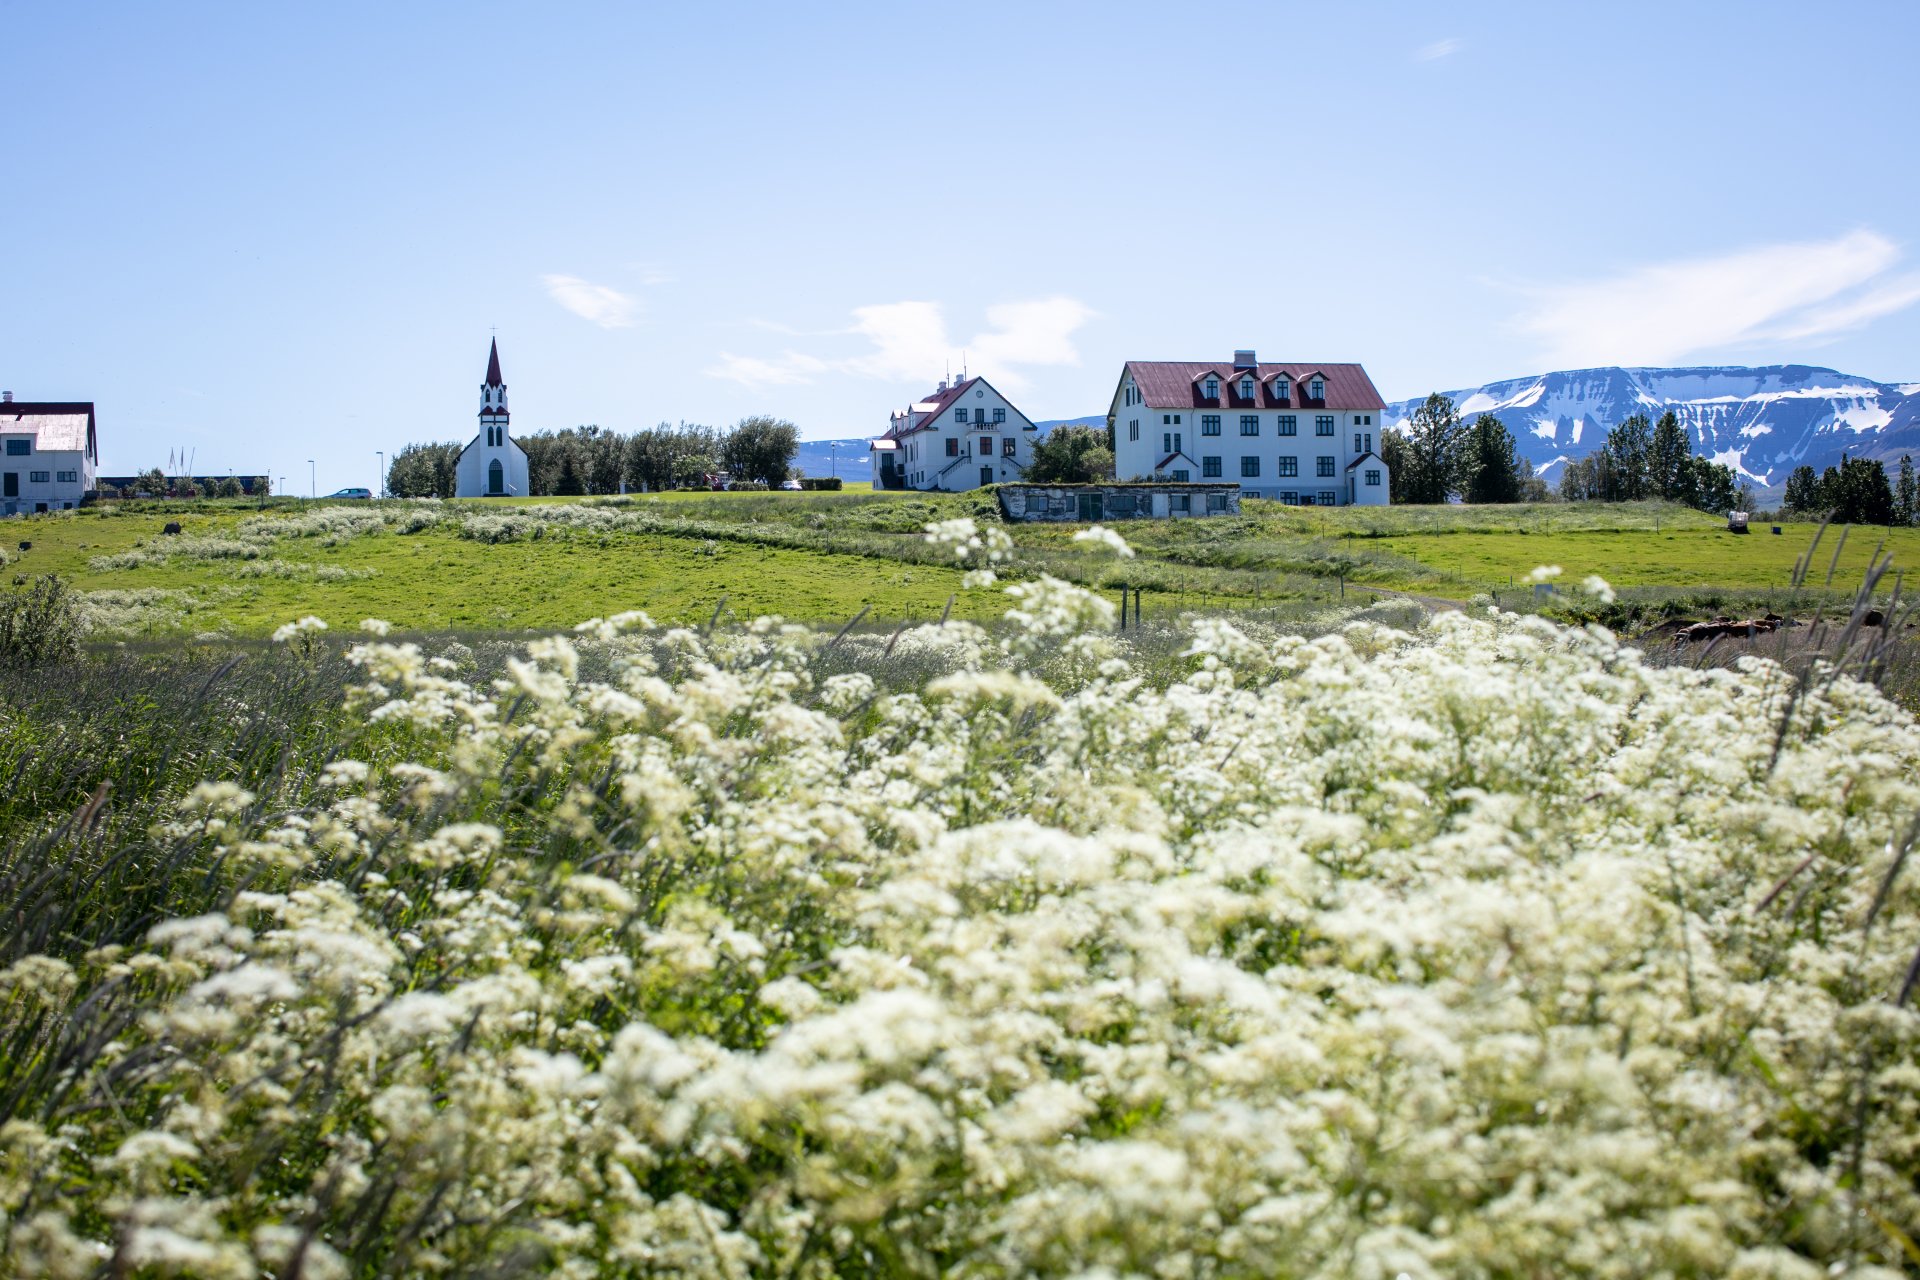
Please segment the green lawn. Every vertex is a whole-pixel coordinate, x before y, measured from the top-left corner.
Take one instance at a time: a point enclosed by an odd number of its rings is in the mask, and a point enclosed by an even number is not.
[[[927,547],[920,532],[929,521],[967,515],[992,519],[992,495],[837,493],[673,493],[618,500],[516,499],[447,504],[367,503],[343,507],[275,499],[264,513],[277,531],[338,511],[389,516],[394,523],[357,537],[271,537],[246,559],[159,558],[153,553],[243,537],[263,511],[246,501],[116,504],[19,521],[9,526],[34,545],[13,555],[9,576],[56,572],[87,592],[147,593],[123,629],[227,630],[255,635],[309,612],[340,628],[374,616],[411,630],[481,630],[564,626],[589,617],[639,607],[664,622],[705,621],[722,601],[742,617],[771,613],[812,623],[845,620],[866,607],[875,621],[934,617],[954,598],[955,617],[995,617],[1007,604],[999,592],[961,589],[961,574]],[[1718,519],[1661,504],[1302,509],[1250,500],[1239,517],[1119,525],[1139,554],[1126,562],[1072,541],[1078,526],[1013,526],[1020,572],[1049,572],[1110,592],[1125,584],[1146,590],[1149,610],[1239,608],[1339,598],[1342,582],[1457,598],[1518,583],[1538,564],[1559,564],[1570,582],[1597,573],[1620,589],[1768,591],[1783,587],[1814,534],[1811,524],[1734,535]],[[1811,583],[1824,583],[1832,552],[1841,549],[1833,586],[1850,592],[1881,543],[1902,563],[1920,560],[1920,530],[1831,530],[1816,556]],[[500,542],[460,536],[460,521],[475,512],[525,523]],[[183,543],[160,536],[169,518],[183,522]],[[132,552],[141,563],[102,563],[101,558]],[[430,526],[409,534],[404,523],[422,514]],[[572,514],[544,516],[536,508],[559,504]]]

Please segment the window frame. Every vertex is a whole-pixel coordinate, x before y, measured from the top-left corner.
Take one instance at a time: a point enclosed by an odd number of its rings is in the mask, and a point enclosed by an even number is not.
[[[1222,414],[1202,414],[1201,419],[1201,436],[1206,437],[1217,437],[1222,435]]]
[[[1315,422],[1315,433],[1317,437],[1331,437],[1335,435],[1337,428],[1335,415],[1316,415]]]
[[[1241,437],[1257,437],[1259,433],[1259,414],[1241,414],[1239,418],[1239,433]]]
[[[1283,478],[1297,478],[1299,473],[1298,466],[1299,460],[1297,456],[1281,456],[1278,460],[1278,477]]]
[[[1298,437],[1298,416],[1294,414],[1282,414],[1277,418],[1278,434],[1282,437]]]
[[[1202,473],[1203,479],[1223,479],[1223,458],[1219,455],[1211,455],[1202,457]]]
[[[1240,474],[1242,479],[1257,479],[1261,477],[1260,459],[1258,455],[1242,455],[1241,460],[1241,470]]]
[[[1333,455],[1316,455],[1316,478],[1337,478],[1337,457]]]

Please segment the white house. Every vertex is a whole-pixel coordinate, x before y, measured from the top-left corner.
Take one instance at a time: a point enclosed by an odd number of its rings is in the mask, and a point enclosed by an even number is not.
[[[1252,350],[1241,350],[1228,362],[1128,361],[1123,368],[1107,417],[1115,442],[1116,476],[1121,479],[1239,482],[1243,494],[1298,505],[1386,505],[1390,475],[1375,449],[1385,404],[1361,364],[1260,364]]]
[[[1033,423],[982,377],[964,377],[950,387],[943,379],[934,395],[892,415],[887,433],[869,443],[876,489],[964,490],[1021,478],[1032,461],[1032,448],[1038,433]]]
[[[9,391],[0,394],[0,513],[8,516],[77,507],[83,496],[95,488],[98,458],[94,406],[91,402],[16,402]]]
[[[496,340],[492,343],[479,413],[480,431],[460,453],[456,466],[456,497],[528,495],[528,458],[522,446],[510,436],[506,388],[502,380]]]

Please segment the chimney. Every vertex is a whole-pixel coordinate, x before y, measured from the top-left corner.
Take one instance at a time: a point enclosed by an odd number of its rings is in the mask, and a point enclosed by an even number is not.
[[[1236,370],[1247,369],[1257,369],[1257,362],[1255,351],[1251,349],[1239,349],[1234,352],[1234,366]]]

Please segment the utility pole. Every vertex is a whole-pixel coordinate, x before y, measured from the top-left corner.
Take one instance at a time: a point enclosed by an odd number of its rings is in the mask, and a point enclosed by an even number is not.
[[[379,460],[379,482],[376,487],[376,497],[385,498],[385,484],[384,451],[376,451],[376,455]]]
[[[310,498],[317,498],[317,485],[314,459],[309,461],[310,469]]]

